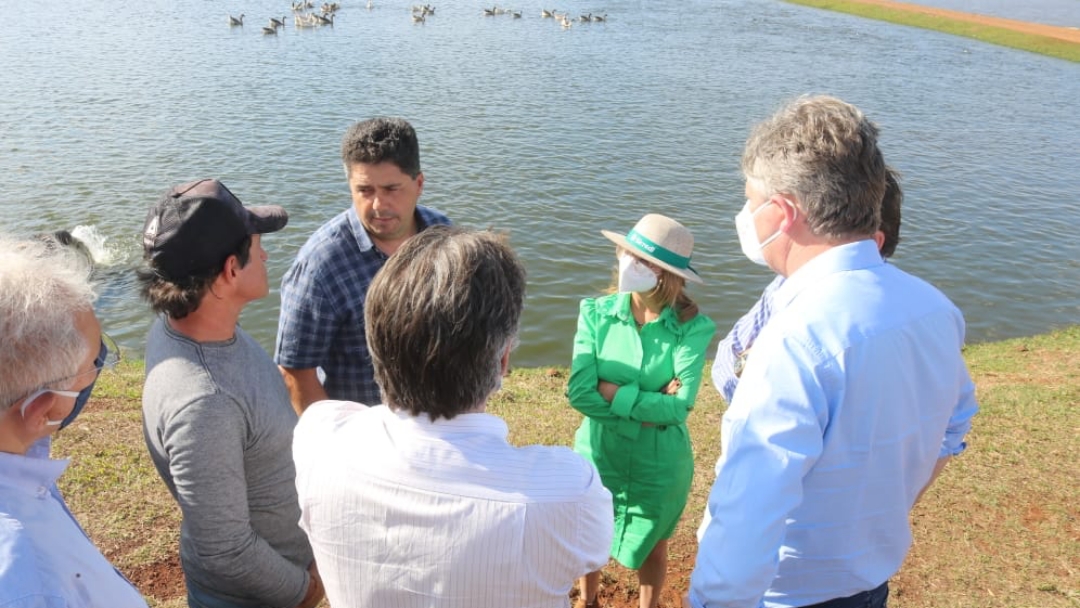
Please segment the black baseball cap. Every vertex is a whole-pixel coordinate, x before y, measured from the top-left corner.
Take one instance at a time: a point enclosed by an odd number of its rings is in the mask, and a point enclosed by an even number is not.
[[[204,179],[172,187],[151,209],[146,218],[143,231],[144,257],[159,275],[168,280],[180,280],[212,271],[236,250],[241,241],[249,235],[275,232],[286,226],[289,217],[281,206],[264,206],[246,207],[217,179]]]

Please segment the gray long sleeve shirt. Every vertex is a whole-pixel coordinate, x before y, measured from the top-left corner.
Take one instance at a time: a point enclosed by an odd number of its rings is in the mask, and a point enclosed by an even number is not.
[[[274,607],[291,608],[302,601],[310,581],[306,570],[313,558],[308,540],[298,525],[300,515],[295,485],[295,471],[291,453],[292,434],[297,420],[280,373],[265,351],[238,326],[234,338],[223,342],[198,343],[176,333],[159,317],[149,332],[146,353],[146,379],[143,396],[144,436],[156,468],[182,510],[180,553],[185,576],[199,589],[226,600],[254,602]]]

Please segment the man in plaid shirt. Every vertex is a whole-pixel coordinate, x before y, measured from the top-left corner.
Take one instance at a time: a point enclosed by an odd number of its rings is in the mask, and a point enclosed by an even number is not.
[[[419,149],[415,130],[401,118],[375,118],[354,124],[346,133],[342,145],[342,156],[353,205],[319,228],[304,245],[282,281],[281,306],[275,356],[289,390],[294,409],[300,414],[312,403],[324,399],[348,400],[373,405],[383,402],[374,376],[364,328],[364,303],[368,286],[389,257],[409,238],[430,225],[451,223],[447,217],[438,211],[416,204],[423,190],[424,176],[420,169]]]

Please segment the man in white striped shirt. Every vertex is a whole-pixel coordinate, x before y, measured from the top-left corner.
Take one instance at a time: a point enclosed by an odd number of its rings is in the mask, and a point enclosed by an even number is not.
[[[365,326],[375,374],[387,404],[371,407],[352,402],[322,401],[305,410],[296,429],[293,450],[302,515],[300,524],[309,536],[331,605],[337,608],[377,606],[381,608],[484,608],[566,607],[573,580],[607,563],[613,528],[611,498],[593,466],[567,448],[538,446],[517,448],[506,442],[507,426],[499,417],[485,413],[487,399],[498,390],[507,371],[524,301],[526,272],[505,240],[493,234],[435,225],[410,239],[384,266],[369,289],[365,306]]]

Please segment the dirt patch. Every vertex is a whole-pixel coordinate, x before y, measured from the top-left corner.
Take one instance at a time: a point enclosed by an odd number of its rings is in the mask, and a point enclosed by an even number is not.
[[[145,595],[158,600],[167,600],[181,597],[186,595],[184,577],[178,555],[173,555],[162,560],[134,567],[124,572],[130,581]]]
[[[883,0],[851,0],[856,3],[880,6],[902,11],[932,15],[982,25],[990,26],[1080,44],[1080,28],[1069,28],[1014,20],[970,13],[961,12],[921,5]]]

